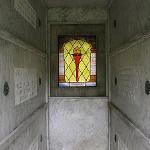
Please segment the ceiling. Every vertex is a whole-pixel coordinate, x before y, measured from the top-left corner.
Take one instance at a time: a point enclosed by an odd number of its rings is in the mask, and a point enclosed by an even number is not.
[[[65,7],[76,8],[80,7],[81,9],[81,7],[85,8],[89,7],[87,8],[96,7],[105,7],[107,4],[109,0],[45,0],[49,8],[52,7]]]

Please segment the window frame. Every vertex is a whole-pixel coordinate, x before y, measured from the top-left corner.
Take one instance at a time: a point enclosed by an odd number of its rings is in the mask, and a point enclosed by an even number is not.
[[[54,24],[50,25],[49,32],[49,59],[48,66],[49,64],[49,89],[50,97],[105,97],[106,95],[106,59],[105,38],[105,25],[103,24]],[[58,74],[59,76],[59,69],[58,64],[59,60],[58,53],[58,35],[92,35],[96,36],[96,50],[97,48],[96,57],[97,57],[96,62],[96,70],[97,74],[96,79],[96,86],[90,87],[82,86],[84,87],[59,87]]]
[[[58,80],[57,87],[60,88],[86,88],[84,87],[88,88],[87,87],[93,88],[97,87],[97,51],[98,45],[97,40],[98,42],[97,37],[97,35],[95,34],[58,34],[57,37],[57,46],[58,60],[57,58],[58,63],[57,61],[58,67],[57,65],[58,71]],[[58,41],[59,37],[60,36],[68,36],[72,37],[70,36],[74,37],[72,36],[78,37],[91,36],[95,37],[95,39],[96,45],[95,43],[96,53],[95,51],[96,55],[96,69],[95,67],[96,71],[96,85],[94,86],[66,86],[60,87],[59,84],[59,39]],[[68,83],[67,81],[66,83]]]

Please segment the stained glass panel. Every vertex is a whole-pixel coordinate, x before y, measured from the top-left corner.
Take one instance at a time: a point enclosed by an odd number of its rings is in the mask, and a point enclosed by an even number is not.
[[[59,53],[59,86],[61,87],[65,87],[84,86],[96,86],[96,37],[94,36],[76,36],[66,35],[68,36],[63,35],[58,37]]]

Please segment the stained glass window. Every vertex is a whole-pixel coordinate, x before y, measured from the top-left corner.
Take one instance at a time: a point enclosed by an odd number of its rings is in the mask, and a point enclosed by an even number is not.
[[[65,35],[61,35],[63,36],[58,36],[59,60],[59,87],[63,87],[82,86],[96,86],[96,37],[94,36],[77,36]]]

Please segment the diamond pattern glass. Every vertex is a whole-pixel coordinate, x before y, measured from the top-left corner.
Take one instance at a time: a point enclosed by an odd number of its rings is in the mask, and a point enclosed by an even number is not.
[[[62,36],[58,36],[59,57],[59,87],[83,86],[96,86],[96,37],[94,36],[80,36],[64,35],[60,35]]]

